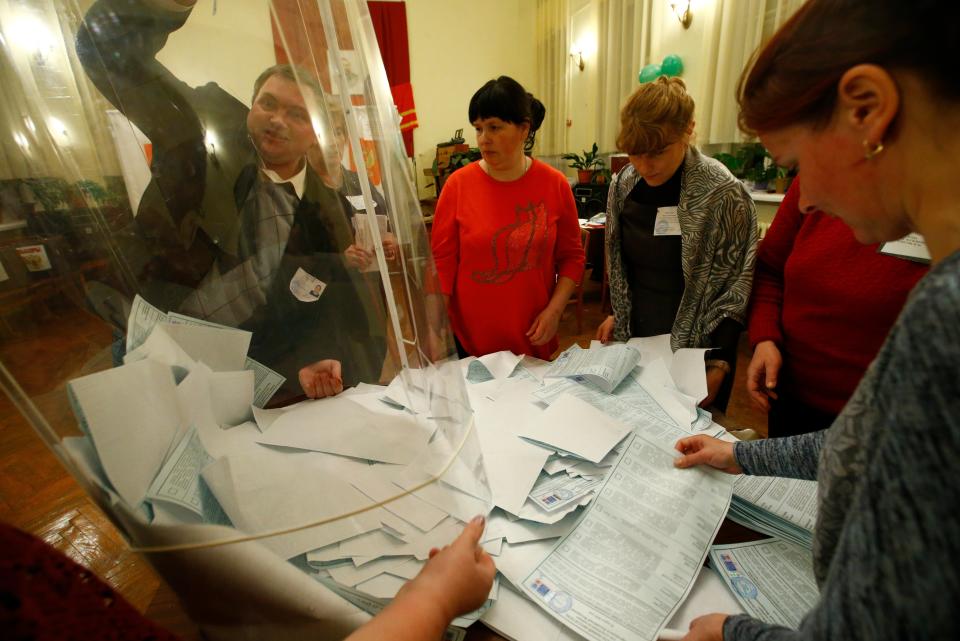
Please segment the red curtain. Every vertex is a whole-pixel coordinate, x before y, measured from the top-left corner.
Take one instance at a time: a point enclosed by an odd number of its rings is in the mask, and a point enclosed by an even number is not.
[[[413,156],[413,130],[418,126],[410,77],[409,50],[405,2],[370,1],[368,5],[393,98],[401,116],[400,126],[407,154]],[[293,63],[315,71],[324,89],[330,91],[329,71],[326,65],[326,46],[319,14],[314,3],[302,3],[297,0],[273,0],[276,18],[272,23],[276,59],[278,63]],[[341,49],[353,49],[342,0],[333,0],[331,5],[336,18],[338,43]],[[313,60],[320,61],[320,68],[314,69]],[[283,38],[287,43],[289,51],[283,48]]]
[[[405,2],[371,1],[368,6],[376,36],[395,104],[400,112],[401,120],[400,127],[408,156],[413,156],[413,131],[418,125],[410,77],[409,46]]]

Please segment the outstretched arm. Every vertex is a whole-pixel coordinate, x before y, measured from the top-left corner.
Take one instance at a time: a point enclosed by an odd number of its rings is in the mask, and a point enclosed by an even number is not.
[[[484,518],[478,516],[471,521],[455,541],[441,550],[431,550],[431,558],[417,576],[403,588],[389,605],[368,623],[348,637],[349,641],[371,641],[383,639],[398,641],[420,641],[426,639],[439,639],[446,628],[455,617],[478,608],[487,598],[495,573],[494,562],[478,544],[484,528]]]

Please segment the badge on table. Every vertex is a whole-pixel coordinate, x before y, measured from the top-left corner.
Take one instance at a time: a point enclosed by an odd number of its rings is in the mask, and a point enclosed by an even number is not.
[[[681,230],[677,213],[677,206],[670,207],[658,207],[654,228],[654,236],[676,236],[681,234]]]
[[[303,302],[315,302],[319,299],[326,287],[325,283],[314,277],[299,267],[290,282],[290,290],[294,297]]]

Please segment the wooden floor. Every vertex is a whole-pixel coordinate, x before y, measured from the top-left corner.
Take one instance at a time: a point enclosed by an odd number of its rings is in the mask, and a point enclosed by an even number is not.
[[[89,568],[129,600],[138,609],[187,640],[201,639],[196,627],[186,617],[176,597],[140,555],[130,552],[121,536],[64,469],[6,394],[0,397],[0,519],[38,536],[71,558]],[[58,383],[109,365],[110,332],[95,317],[65,302],[57,306],[36,308],[18,316],[6,317],[0,332],[0,363],[16,377],[24,392],[60,432],[75,423]],[[589,280],[586,286],[582,333],[577,333],[573,304],[568,307],[560,326],[561,349],[575,342],[586,347],[603,316],[599,308],[599,285]],[[741,343],[736,384],[726,416],[736,427],[750,427],[765,435],[765,416],[753,407],[745,395],[743,381],[749,356],[745,343]],[[469,634],[472,640],[498,638],[480,629]]]

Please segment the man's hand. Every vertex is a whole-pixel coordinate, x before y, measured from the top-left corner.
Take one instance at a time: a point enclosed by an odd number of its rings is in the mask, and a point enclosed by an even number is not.
[[[776,387],[778,382],[778,373],[782,366],[782,355],[774,342],[767,340],[757,344],[747,371],[747,390],[754,403],[768,413],[770,409],[770,399],[777,399]]]
[[[595,337],[595,339],[605,344],[610,341],[613,333],[615,320],[613,315],[609,315],[600,325],[597,330]]]
[[[388,261],[394,261],[398,255],[399,244],[398,243],[396,237],[393,233],[388,232],[383,235],[383,240],[382,244],[384,252],[385,258]]]
[[[686,468],[702,464],[710,466],[730,474],[738,474],[743,472],[742,468],[738,465],[734,456],[734,447],[733,443],[702,435],[698,435],[681,439],[676,443],[675,448],[684,455],[674,460],[675,467]]]
[[[342,391],[343,387],[340,362],[332,359],[325,359],[302,368],[299,372],[299,381],[304,392],[308,398],[322,398],[336,395]]]
[[[683,637],[682,641],[723,641],[723,626],[728,615],[717,613],[713,613],[696,618],[692,621],[687,635]]]
[[[561,315],[561,311],[557,311],[548,306],[538,315],[526,333],[526,337],[530,340],[531,345],[536,346],[542,345],[548,342],[556,335],[558,328]]]
[[[351,244],[344,252],[347,264],[352,267],[360,270],[365,269],[370,265],[374,258],[373,252],[368,251],[355,244]]]

